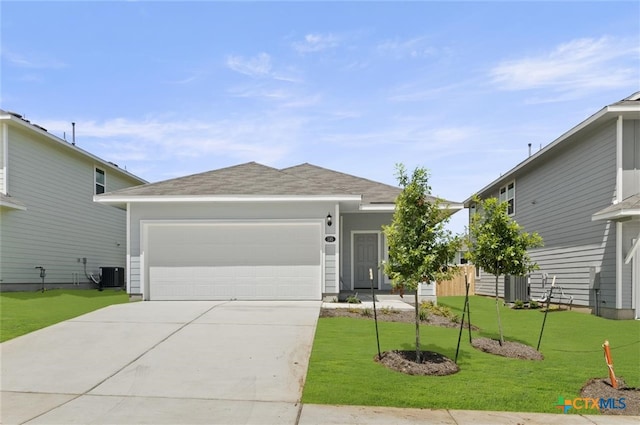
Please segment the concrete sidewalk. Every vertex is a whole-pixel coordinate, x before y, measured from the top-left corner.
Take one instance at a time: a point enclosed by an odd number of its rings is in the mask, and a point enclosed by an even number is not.
[[[452,425],[579,425],[637,425],[640,421],[640,416],[620,416],[526,413],[486,411],[411,409],[363,406],[303,405],[297,425],[337,425],[341,424],[368,425],[429,425],[433,424]]]
[[[381,293],[376,295],[376,301],[375,305],[377,310],[384,309],[390,309],[398,311],[410,310],[414,310],[414,306],[406,302],[405,299],[395,294],[387,294]],[[373,299],[370,293],[358,293],[358,297],[361,301],[361,303],[332,302],[323,302],[322,308],[332,309],[345,308],[365,309],[363,308],[373,309]]]

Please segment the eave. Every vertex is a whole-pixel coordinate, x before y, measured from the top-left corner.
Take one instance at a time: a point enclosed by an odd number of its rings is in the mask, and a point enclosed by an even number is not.
[[[361,195],[305,195],[301,196],[291,195],[189,195],[138,196],[121,196],[104,194],[104,195],[94,195],[94,202],[109,204],[144,203],[194,203],[219,202],[223,203],[236,202],[361,202]]]

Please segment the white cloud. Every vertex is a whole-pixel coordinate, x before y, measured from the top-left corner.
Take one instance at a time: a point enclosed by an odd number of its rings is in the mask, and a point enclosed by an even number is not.
[[[588,38],[576,39],[557,46],[550,52],[538,55],[503,61],[494,67],[490,72],[491,79],[500,89],[509,91],[536,89],[550,89],[555,95],[549,95],[549,99],[562,99],[578,95],[580,91],[589,91],[625,87],[631,85],[637,86],[639,72],[638,63],[640,56],[640,48],[635,40],[618,39],[610,37],[602,37],[598,39]],[[538,101],[545,101],[541,97]]]
[[[272,67],[270,55],[263,52],[254,57],[246,59],[240,56],[230,56],[227,58],[226,65],[231,69],[237,72],[253,77],[262,77],[270,75]]]
[[[39,69],[59,69],[66,68],[67,64],[57,59],[49,57],[45,54],[41,54],[33,53],[31,54],[17,53],[3,47],[2,56],[10,65],[22,68]]]
[[[426,37],[416,37],[416,38],[405,40],[388,40],[378,45],[377,49],[379,53],[385,56],[390,56],[395,59],[414,58],[420,58],[434,56],[439,51],[433,46],[429,45],[426,41]]]
[[[338,47],[340,43],[340,37],[330,33],[328,34],[307,34],[302,41],[299,41],[292,43],[293,48],[300,53],[316,52]]]
[[[240,120],[209,121],[205,120],[172,120],[166,117],[158,117],[137,121],[124,118],[117,118],[100,122],[78,120],[76,124],[76,136],[77,146],[87,150],[107,160],[125,164],[134,162],[159,164],[163,161],[183,159],[196,162],[204,161],[208,158],[231,158],[236,161],[260,161],[266,163],[274,163],[285,157],[295,145],[299,130],[304,127],[304,120],[286,116],[275,117],[264,114],[260,116],[246,117]],[[52,134],[67,134],[66,140],[70,141],[71,126],[68,121],[37,121]]]

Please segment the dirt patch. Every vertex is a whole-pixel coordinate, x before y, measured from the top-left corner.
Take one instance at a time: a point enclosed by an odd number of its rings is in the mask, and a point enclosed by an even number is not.
[[[618,389],[614,389],[610,384],[610,379],[594,378],[589,380],[581,390],[580,395],[585,398],[602,399],[606,400],[610,403],[612,398],[614,404],[609,404],[607,408],[601,408],[600,411],[603,414],[614,415],[640,415],[640,389],[627,387],[623,379],[617,377]],[[621,408],[624,403],[625,408]],[[613,408],[614,406],[619,408]]]
[[[403,351],[395,350],[382,353],[381,359],[376,355],[374,360],[393,370],[410,375],[418,375],[441,376],[450,375],[458,372],[459,368],[457,364],[450,359],[438,353],[427,351],[421,351],[421,363],[416,362],[416,351]]]
[[[506,357],[530,360],[543,360],[543,355],[538,351],[527,345],[515,342],[505,341],[501,346],[497,340],[486,338],[474,338],[471,345],[475,348],[485,352]]]
[[[387,310],[382,309],[376,311],[378,321],[393,322],[415,323],[415,311],[407,310]],[[374,320],[373,311],[370,311],[370,315],[364,315],[360,309],[356,308],[334,308],[336,309],[323,308],[320,312],[320,317],[348,317],[368,319]],[[421,324],[453,328],[459,328],[460,324],[442,316],[430,314],[426,321],[421,321]],[[477,332],[478,328],[472,325],[471,329]],[[465,322],[465,330],[469,325]]]

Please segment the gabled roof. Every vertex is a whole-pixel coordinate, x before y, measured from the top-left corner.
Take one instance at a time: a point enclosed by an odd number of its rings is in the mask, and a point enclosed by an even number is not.
[[[332,186],[334,190],[344,193],[350,193],[362,195],[362,202],[368,204],[393,204],[402,190],[398,187],[389,185],[316,166],[308,163],[304,163],[297,166],[282,169],[281,171],[285,173],[306,181],[313,182],[321,182],[325,185]]]
[[[266,196],[344,195],[357,193],[337,189],[321,182],[303,179],[283,172],[277,169],[253,162],[247,163],[206,172],[125,189],[100,196],[110,195],[124,197],[135,196],[178,196],[182,197],[195,196],[245,195]]]
[[[280,170],[253,162],[243,164],[197,174],[120,190],[95,196],[95,201],[112,204],[122,205],[128,202],[147,202],[186,201],[190,202],[263,200],[267,201],[284,200],[325,200],[343,202],[348,202],[357,209],[376,211],[393,211],[395,200],[401,192],[400,188],[305,163],[300,165]],[[461,204],[445,200],[443,207],[454,212],[462,208]]]
[[[548,155],[552,155],[559,146],[563,146],[575,139],[574,136],[586,129],[605,122],[618,116],[622,116],[625,119],[638,119],[640,116],[640,92],[636,92],[626,98],[605,107],[560,136],[544,148],[523,161],[507,172],[503,174],[497,179],[487,185],[475,193],[481,196],[497,188],[514,179],[515,175],[524,168],[535,165],[538,161],[546,159]],[[463,202],[467,207],[472,203],[474,195],[473,195]]]

